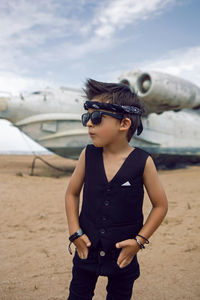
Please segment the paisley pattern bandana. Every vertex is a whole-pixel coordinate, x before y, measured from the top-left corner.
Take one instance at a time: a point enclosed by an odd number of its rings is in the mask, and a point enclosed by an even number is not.
[[[87,110],[90,108],[98,109],[102,109],[116,112],[121,113],[135,114],[141,116],[142,114],[142,110],[137,107],[133,106],[127,106],[115,104],[99,102],[97,101],[86,101],[84,104],[84,109]]]

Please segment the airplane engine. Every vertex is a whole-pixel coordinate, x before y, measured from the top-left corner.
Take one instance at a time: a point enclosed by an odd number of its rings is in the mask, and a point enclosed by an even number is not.
[[[156,72],[143,72],[135,76],[138,76],[130,81],[128,77],[120,78],[120,81],[129,84],[132,89],[138,92],[138,96],[142,99],[146,107],[147,113],[155,112],[157,113],[161,113],[167,110],[172,110],[176,111],[180,110],[184,108],[200,108],[200,88],[194,84],[186,80],[177,77],[172,75]],[[134,86],[131,85],[134,81]],[[134,72],[132,76],[134,77]]]

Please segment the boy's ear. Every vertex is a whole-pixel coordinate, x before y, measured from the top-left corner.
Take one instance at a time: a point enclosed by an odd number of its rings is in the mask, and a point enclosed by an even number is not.
[[[129,130],[129,129],[131,126],[131,120],[128,118],[124,118],[121,122],[120,127],[120,131],[124,131]]]

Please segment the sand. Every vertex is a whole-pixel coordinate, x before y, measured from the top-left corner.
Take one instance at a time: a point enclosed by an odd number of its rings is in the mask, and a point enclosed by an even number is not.
[[[9,156],[1,155],[0,160],[0,300],[62,300],[67,299],[69,285],[71,277],[72,258],[67,251],[68,239],[68,232],[64,206],[65,191],[70,177],[70,173],[66,174],[52,169],[44,165],[40,161],[36,161],[35,176],[30,176],[31,164],[34,156]],[[169,202],[169,211],[165,220],[155,234],[151,237],[149,246],[138,254],[141,268],[141,277],[136,281],[132,299],[139,300],[200,300],[200,246],[199,242],[200,232],[200,221],[199,217],[200,207],[200,166],[194,166],[183,169],[159,171],[159,175],[165,188]],[[56,166],[72,169],[76,162],[51,155],[42,157]],[[100,277],[97,285],[94,300],[105,300],[105,294],[106,278]],[[146,217],[150,208],[148,197],[145,194],[144,211]]]

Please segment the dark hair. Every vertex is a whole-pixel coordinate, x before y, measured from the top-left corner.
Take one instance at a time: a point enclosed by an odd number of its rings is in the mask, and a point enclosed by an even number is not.
[[[128,85],[127,84],[119,83],[107,83],[96,81],[92,79],[88,79],[86,82],[84,91],[86,95],[87,99],[91,101],[95,99],[99,100],[102,102],[116,104],[120,105],[135,106],[139,108],[143,111],[143,114],[145,112],[143,103],[141,101],[138,97],[136,93],[132,92]],[[133,114],[124,113],[124,118],[129,118],[131,121],[131,126],[128,132],[127,136],[128,142],[129,142],[140,124],[140,116]]]

